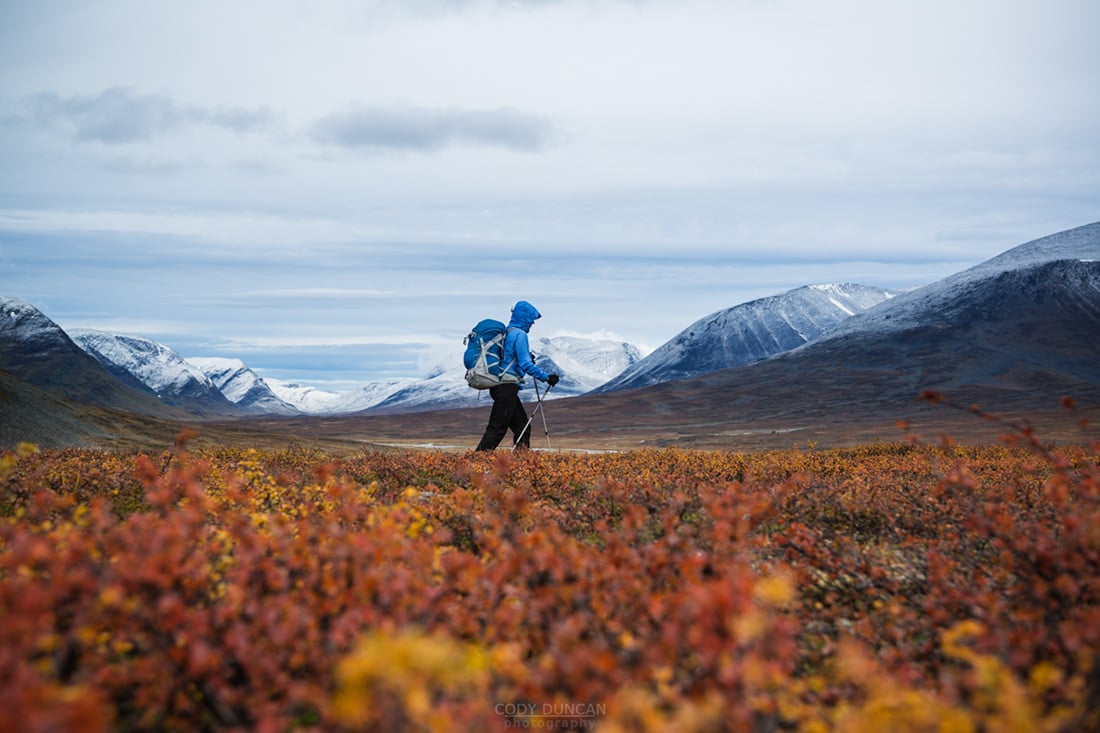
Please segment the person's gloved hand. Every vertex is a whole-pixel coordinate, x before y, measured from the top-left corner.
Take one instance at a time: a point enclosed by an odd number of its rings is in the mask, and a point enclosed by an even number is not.
[[[555,385],[559,382],[559,375],[555,374],[550,374],[547,379],[547,383],[551,387]]]

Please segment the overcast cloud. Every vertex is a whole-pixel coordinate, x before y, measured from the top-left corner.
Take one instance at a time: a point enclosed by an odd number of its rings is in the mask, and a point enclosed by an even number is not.
[[[528,298],[544,312],[535,334],[607,332],[652,349],[707,313],[805,284],[845,280],[898,289],[932,282],[1036,237],[1100,219],[1100,4],[1089,0],[482,0],[160,1],[0,0],[0,294],[25,298],[61,325],[140,333],[191,355],[238,356],[264,374],[338,386],[419,373],[440,354],[457,353],[468,326],[488,314],[505,319],[512,301]]]

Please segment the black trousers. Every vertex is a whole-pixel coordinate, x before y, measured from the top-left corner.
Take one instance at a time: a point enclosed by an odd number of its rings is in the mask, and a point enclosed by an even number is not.
[[[493,401],[488,424],[477,448],[478,451],[492,450],[496,448],[509,430],[513,432],[513,443],[518,448],[530,448],[530,430],[524,430],[528,422],[528,416],[519,396],[519,384],[503,384],[489,389]]]

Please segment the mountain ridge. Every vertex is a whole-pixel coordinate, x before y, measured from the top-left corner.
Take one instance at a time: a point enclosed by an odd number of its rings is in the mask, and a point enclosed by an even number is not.
[[[593,391],[599,393],[644,386],[697,376],[724,368],[749,364],[791,350],[820,337],[847,319],[894,296],[894,291],[852,283],[833,283],[802,286],[776,295],[764,297],[712,313],[696,321],[632,367]]]
[[[926,312],[928,304],[949,296],[952,291],[965,288],[972,283],[1006,271],[1017,270],[1030,265],[1063,260],[1100,259],[1100,222],[1095,222],[1023,243],[974,266],[929,284],[900,293],[889,301],[842,324],[830,335],[838,335],[855,330],[865,330],[873,327],[894,330],[915,325],[910,314]]]
[[[183,408],[198,414],[239,414],[233,402],[228,399],[206,374],[188,362],[176,351],[160,343],[144,337],[111,333],[98,330],[77,328],[67,332],[77,345],[100,362],[108,371],[126,384],[135,381],[149,389],[164,403]]]
[[[251,369],[241,359],[218,357],[187,357],[186,361],[202,372],[225,397],[243,411],[252,414],[299,414],[301,410],[284,400],[272,389],[268,383]]]

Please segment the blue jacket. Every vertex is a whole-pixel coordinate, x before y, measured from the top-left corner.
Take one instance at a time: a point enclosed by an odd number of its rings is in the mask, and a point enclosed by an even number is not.
[[[530,375],[541,381],[547,381],[549,374],[535,364],[532,358],[529,347],[528,330],[541,315],[535,307],[526,301],[518,301],[513,307],[503,347],[503,362],[506,366],[504,372],[516,376],[520,382],[525,374]]]

